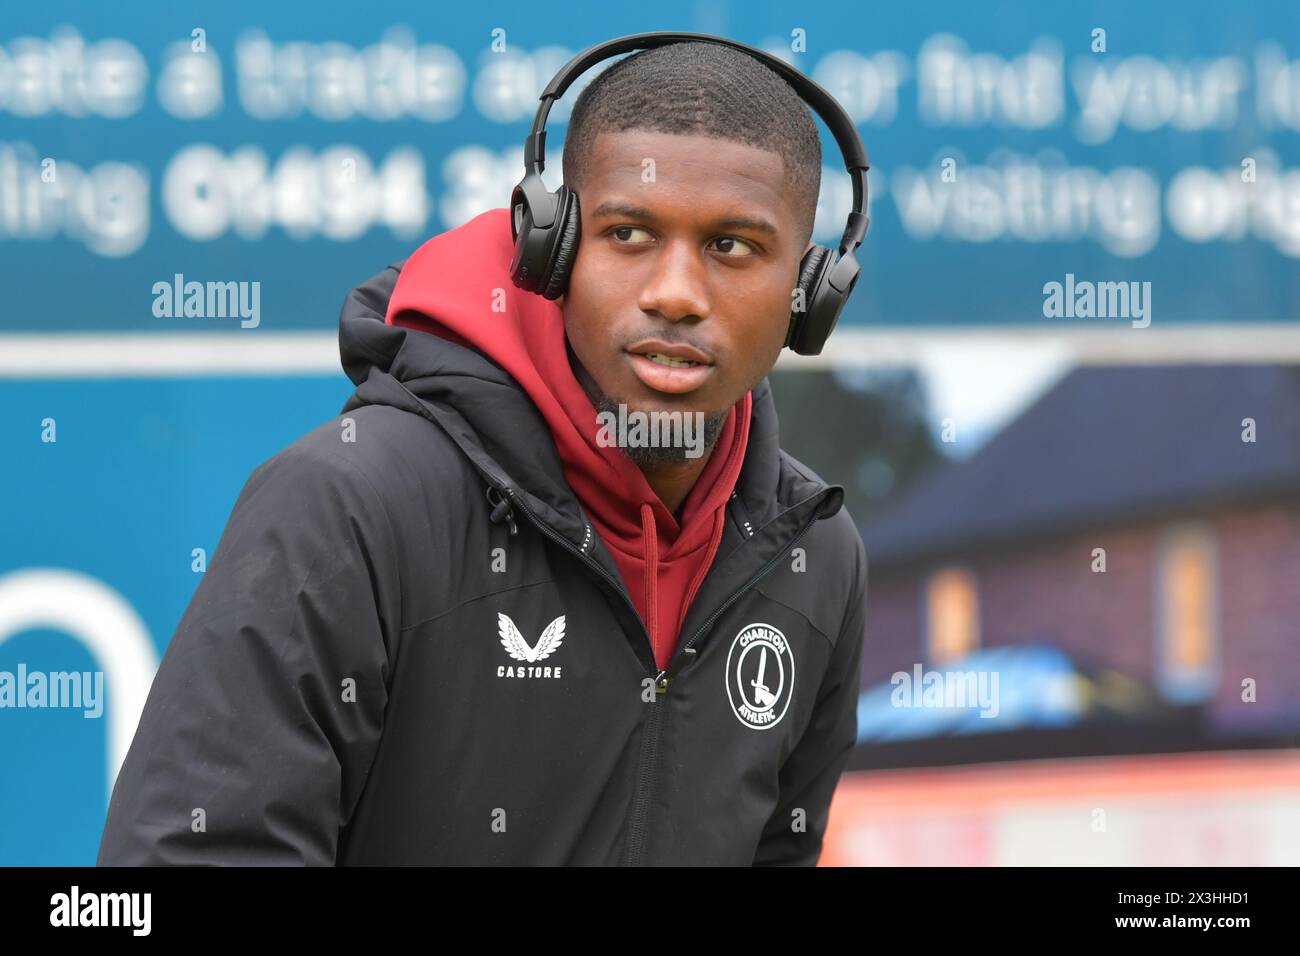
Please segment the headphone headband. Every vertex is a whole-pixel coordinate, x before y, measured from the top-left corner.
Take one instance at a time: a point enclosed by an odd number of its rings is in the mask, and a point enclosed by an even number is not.
[[[866,150],[851,120],[840,104],[822,87],[790,65],[764,51],[730,39],[711,35],[685,32],[649,32],[617,38],[597,45],[577,55],[561,69],[542,92],[531,131],[525,143],[524,166],[539,176],[545,167],[545,125],[551,106],[581,74],[597,63],[627,51],[653,48],[679,42],[706,42],[730,47],[753,56],[778,73],[824,121],[834,136],[844,158],[846,170],[852,178],[853,206],[838,250],[840,256],[857,249],[865,237],[869,220],[866,212],[868,196],[867,177],[869,166]]]

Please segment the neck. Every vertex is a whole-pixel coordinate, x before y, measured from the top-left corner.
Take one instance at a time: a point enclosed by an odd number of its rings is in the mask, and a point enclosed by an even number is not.
[[[680,518],[679,510],[711,457],[712,448],[696,459],[689,459],[680,463],[653,465],[636,462],[655,493],[675,517]]]

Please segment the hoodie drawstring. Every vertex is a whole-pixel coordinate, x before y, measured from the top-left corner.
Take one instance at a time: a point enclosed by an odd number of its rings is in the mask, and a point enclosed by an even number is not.
[[[659,662],[658,648],[657,579],[657,532],[653,514],[653,506],[645,501],[641,506],[641,511],[643,538],[643,549],[646,563],[645,576],[645,605],[648,611],[647,628],[650,634],[653,653],[657,666]]]
[[[679,635],[684,624],[687,613],[710,568],[710,564],[702,564],[695,574],[682,603],[677,624],[677,630]],[[725,508],[720,508],[713,514],[713,526],[708,550],[708,554],[716,554],[723,533],[725,522]]]

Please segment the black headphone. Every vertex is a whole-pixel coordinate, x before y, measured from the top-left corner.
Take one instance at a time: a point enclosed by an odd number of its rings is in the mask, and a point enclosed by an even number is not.
[[[510,268],[513,283],[520,288],[552,300],[564,293],[581,236],[578,194],[563,185],[551,193],[540,176],[545,166],[545,123],[551,107],[579,75],[598,62],[624,52],[690,41],[709,42],[731,47],[754,56],[785,79],[821,117],[836,138],[853,184],[853,206],[835,259],[827,248],[816,244],[802,258],[798,282],[804,308],[794,305],[784,345],[803,355],[818,355],[832,331],[861,271],[855,255],[867,232],[867,154],[853,124],[839,103],[819,85],[779,59],[753,47],[721,37],[695,33],[653,32],[622,37],[599,44],[574,57],[543,90],[532,129],[524,146],[525,175],[511,195],[511,219],[515,248]]]

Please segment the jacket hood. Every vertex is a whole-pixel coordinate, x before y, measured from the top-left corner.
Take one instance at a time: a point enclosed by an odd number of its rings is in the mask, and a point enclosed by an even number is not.
[[[664,561],[694,527],[687,551],[699,549],[720,527],[722,506],[736,497],[755,530],[812,496],[827,495],[820,517],[834,515],[842,501],[842,488],[829,485],[779,450],[776,411],[766,377],[733,408],[704,473],[683,505],[681,527],[621,449],[597,446],[595,410],[567,366],[561,309],[552,301],[514,288],[507,273],[513,245],[507,210],[497,208],[426,242],[406,263],[393,265],[383,276],[352,290],[339,317],[342,367],[358,388],[342,411],[372,404],[390,405],[419,414],[442,427],[485,477],[485,485],[514,493],[539,519],[586,551],[592,533],[584,509],[616,532],[615,546],[635,550],[637,537],[652,533]],[[574,423],[575,390],[580,395],[588,431]],[[505,311],[492,310],[492,295],[504,296]],[[717,511],[718,527],[704,518]]]

